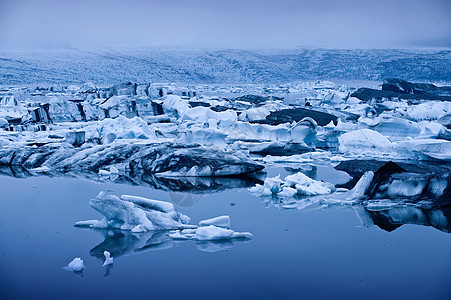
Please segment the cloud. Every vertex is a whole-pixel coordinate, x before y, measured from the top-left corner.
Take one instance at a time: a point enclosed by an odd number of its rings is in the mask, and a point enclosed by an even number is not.
[[[446,0],[399,0],[395,1],[333,0],[267,0],[229,1],[197,0],[186,1],[178,0],[163,0],[145,1],[133,0],[121,1],[115,0],[79,1],[49,0],[2,0],[0,6],[0,46],[53,46],[100,47],[173,46],[236,48],[255,48],[262,47],[279,48],[309,46],[319,47],[390,47],[413,45],[425,40],[444,41],[451,39],[451,2]]]

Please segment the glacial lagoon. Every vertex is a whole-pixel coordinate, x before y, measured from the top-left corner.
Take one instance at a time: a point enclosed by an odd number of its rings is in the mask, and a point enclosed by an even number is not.
[[[183,193],[159,190],[146,186],[91,181],[81,178],[39,176],[23,178],[1,175],[0,228],[0,282],[3,299],[114,299],[119,298],[142,299],[362,299],[362,295],[367,299],[446,299],[451,291],[451,239],[446,227],[411,224],[399,224],[392,228],[379,219],[379,226],[366,224],[361,220],[363,207],[358,205],[346,206],[313,204],[302,209],[280,209],[275,202],[253,195],[244,187],[232,188],[211,192]],[[119,195],[126,194],[172,202],[181,213],[190,216],[194,225],[200,220],[225,214],[230,215],[233,229],[252,232],[253,236],[251,240],[214,242],[164,240],[164,232],[132,233],[128,231],[100,230],[74,227],[75,222],[87,219],[99,219],[100,215],[87,204],[103,190]],[[76,256],[84,260],[85,268],[81,273],[62,269]],[[109,250],[114,258],[114,265],[103,267],[103,249]],[[450,219],[449,208],[442,213]],[[409,222],[414,223],[418,221],[413,215]]]

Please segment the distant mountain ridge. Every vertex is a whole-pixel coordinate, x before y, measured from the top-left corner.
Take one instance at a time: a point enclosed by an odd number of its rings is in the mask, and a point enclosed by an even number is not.
[[[0,85],[20,84],[71,83],[76,84],[91,82],[98,84],[113,84],[126,81],[141,82],[166,82],[208,84],[273,83],[281,83],[304,80],[372,80],[379,81],[394,77],[414,81],[451,82],[451,50],[391,49],[304,49],[282,50],[193,50],[151,48],[147,49],[113,50],[99,50],[91,51],[72,49],[65,49],[42,51],[10,51],[0,50]]]

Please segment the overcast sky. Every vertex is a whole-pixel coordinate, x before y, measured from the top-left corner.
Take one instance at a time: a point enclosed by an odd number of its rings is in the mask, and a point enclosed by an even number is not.
[[[170,46],[226,48],[269,48],[322,47],[390,47],[419,46],[451,46],[451,0],[265,0],[185,0],[124,0],[0,0],[0,47],[68,46],[81,48],[104,47]]]

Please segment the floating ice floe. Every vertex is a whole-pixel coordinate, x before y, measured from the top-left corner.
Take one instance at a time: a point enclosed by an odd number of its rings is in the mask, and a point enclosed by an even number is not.
[[[114,260],[113,261],[113,256],[112,258],[110,252],[106,251],[104,251],[105,261],[103,264],[103,266],[107,266],[113,264]]]
[[[221,216],[213,218],[200,221],[199,224],[201,226],[208,226],[213,225],[219,227],[231,228],[230,227],[231,221],[229,216],[225,215],[226,216]]]
[[[333,193],[335,189],[334,185],[330,183],[312,179],[301,172],[288,176],[283,180],[281,180],[279,175],[271,178],[266,178],[263,185],[258,184],[255,186],[249,189],[250,192],[261,196],[269,196],[274,195],[291,197],[296,195],[299,196],[310,196],[328,194]]]
[[[196,229],[196,232],[192,239],[203,241],[226,240],[231,239],[244,238],[248,239],[252,237],[252,234],[248,232],[236,232],[232,230],[219,227],[212,225],[207,226],[202,226]]]
[[[75,257],[65,268],[67,270],[73,271],[75,272],[79,272],[83,270],[85,268],[83,260],[79,257]]]
[[[432,102],[421,103],[417,105],[413,105],[406,108],[405,111],[406,114],[409,119],[417,121],[426,120],[436,120],[451,113],[451,102],[430,101]]]
[[[172,203],[148,199],[140,197],[124,195],[120,197],[100,192],[97,197],[89,202],[90,206],[105,216],[101,221],[93,220],[76,222],[76,226],[83,226],[93,228],[115,228],[123,230],[130,230],[133,232],[144,232],[154,230],[164,230],[177,229],[194,228],[195,226],[189,224],[190,218],[178,212]]]
[[[381,156],[388,155],[394,152],[393,145],[387,138],[378,132],[368,129],[361,129],[355,131],[349,132],[342,134],[339,138],[339,150],[347,155],[366,156],[364,155]]]
[[[181,240],[187,240],[189,239],[201,241],[218,241],[238,239],[248,239],[252,238],[252,234],[248,232],[236,232],[230,229],[230,220],[229,216],[222,216],[214,218],[200,221],[199,224],[200,226],[194,229],[190,229],[180,230],[173,232],[169,235],[171,238]]]
[[[189,239],[203,241],[225,240],[236,239],[248,239],[252,237],[252,234],[248,232],[236,232],[230,229],[230,217],[226,215],[200,221],[198,226],[189,224],[190,218],[178,212],[172,203],[162,201],[152,200],[140,197],[124,195],[119,197],[100,192],[97,198],[90,200],[89,205],[105,216],[102,220],[92,220],[76,222],[74,226],[102,229],[117,229],[139,233],[160,230],[173,230],[168,235],[171,239],[180,240],[187,240]],[[104,253],[107,263],[109,254]]]
[[[451,161],[451,141],[444,140],[440,139],[413,139],[404,141],[398,143],[395,148],[396,152],[400,158],[416,159],[421,160],[436,160]]]

